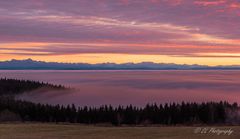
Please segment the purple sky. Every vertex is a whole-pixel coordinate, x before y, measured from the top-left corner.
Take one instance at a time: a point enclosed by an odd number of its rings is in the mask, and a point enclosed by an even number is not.
[[[38,60],[68,62],[87,62],[91,63],[104,62],[138,62],[145,61],[182,63],[215,65],[213,64],[237,64],[240,59],[240,1],[238,0],[23,0],[0,0],[0,54],[1,60],[32,58]],[[67,58],[62,61],[62,57]],[[57,56],[60,58],[52,58]],[[176,58],[180,59],[178,62]]]

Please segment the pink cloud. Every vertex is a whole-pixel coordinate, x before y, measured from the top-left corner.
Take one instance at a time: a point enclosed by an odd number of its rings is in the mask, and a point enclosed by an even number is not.
[[[205,6],[216,6],[221,5],[227,2],[226,0],[198,0],[194,2],[195,4]]]
[[[49,46],[40,51],[49,52],[54,54],[65,53],[70,54],[74,52],[83,53],[110,53],[155,54],[178,55],[193,55],[198,52],[224,52],[229,53],[240,52],[238,48],[240,37],[239,25],[240,19],[235,15],[240,15],[239,10],[239,2],[231,0],[199,0],[195,1],[189,0],[91,0],[93,1],[85,0],[78,1],[72,0],[67,1],[61,0],[41,1],[29,0],[23,1],[14,0],[10,1],[0,1],[0,31],[1,43],[30,42],[64,43],[81,44],[90,42],[93,44],[84,46],[80,45],[75,45],[70,48],[67,46]],[[94,45],[97,43],[104,43],[108,46]],[[148,45],[155,45],[159,47],[148,47]],[[29,53],[35,50],[23,50]],[[131,47],[130,44],[140,44]],[[111,44],[127,44],[125,45],[113,45]],[[52,49],[57,47],[58,52]]]

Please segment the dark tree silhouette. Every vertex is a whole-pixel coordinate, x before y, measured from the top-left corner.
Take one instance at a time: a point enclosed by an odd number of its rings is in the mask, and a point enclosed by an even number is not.
[[[74,123],[93,124],[98,124],[127,125],[147,125],[151,124],[172,125],[182,125],[205,124],[240,124],[240,118],[239,114],[240,108],[237,103],[231,104],[225,101],[215,102],[199,103],[195,103],[183,102],[179,104],[173,103],[168,104],[168,103],[159,105],[156,103],[152,104],[148,104],[144,107],[136,107],[131,105],[124,107],[123,106],[113,107],[109,105],[105,105],[97,108],[93,107],[76,107],[74,104],[65,106],[58,105],[38,104],[30,102],[20,100],[16,100],[12,95],[13,95],[36,89],[43,87],[46,87],[54,89],[65,89],[65,87],[58,85],[52,85],[47,83],[43,83],[32,81],[24,80],[4,79],[0,79],[0,119],[21,119],[24,123],[25,121],[46,122],[53,122],[57,123],[62,122]]]
[[[49,89],[67,89],[64,86],[60,85],[54,85],[47,83],[32,81],[28,80],[24,80],[10,79],[9,79],[4,78],[0,79],[0,96],[3,95],[14,95],[22,93],[31,91],[40,88],[44,88],[42,87]]]

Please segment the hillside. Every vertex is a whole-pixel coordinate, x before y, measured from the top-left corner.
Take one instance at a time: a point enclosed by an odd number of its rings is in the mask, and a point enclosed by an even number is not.
[[[64,87],[60,85],[54,85],[46,83],[34,81],[27,80],[23,80],[11,79],[2,78],[1,80],[0,78],[0,95],[12,95],[19,94],[30,91],[41,88],[56,89],[64,89]]]

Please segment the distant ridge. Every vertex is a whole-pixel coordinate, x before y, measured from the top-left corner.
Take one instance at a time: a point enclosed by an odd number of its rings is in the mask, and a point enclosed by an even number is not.
[[[0,70],[240,70],[240,66],[236,65],[230,66],[214,66],[194,65],[190,65],[182,64],[184,65],[179,64],[167,63],[155,63],[151,62],[133,63],[126,63],[122,64],[108,63],[93,64],[81,63],[63,63],[51,62],[35,61],[31,59],[22,60],[18,60],[12,59],[14,60],[0,62]]]

